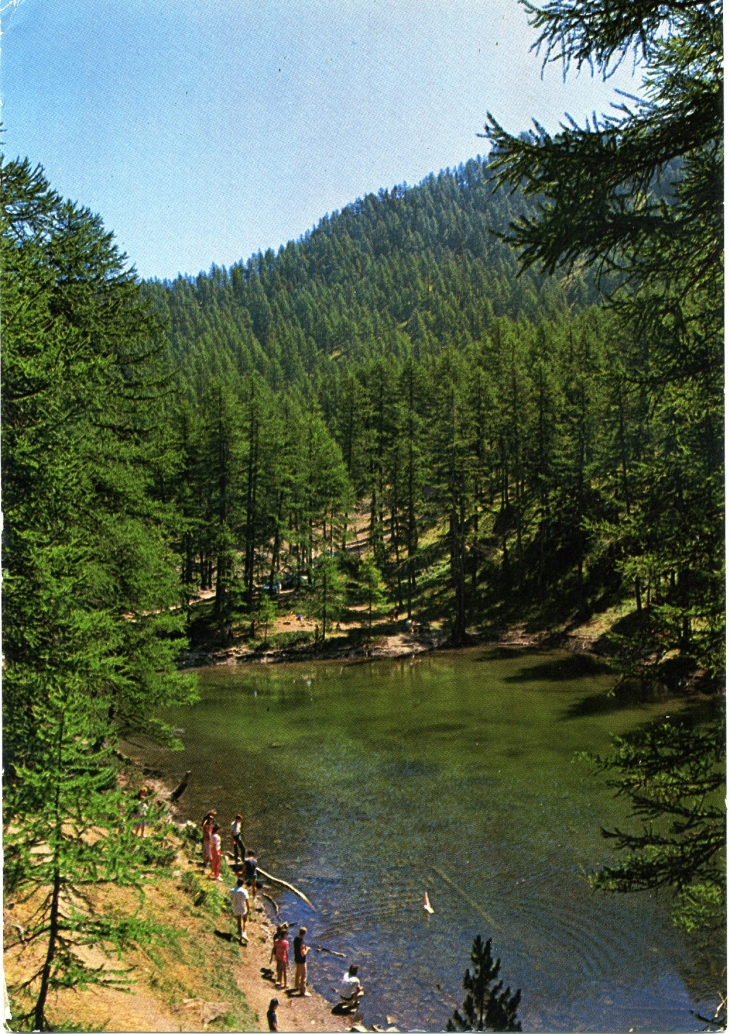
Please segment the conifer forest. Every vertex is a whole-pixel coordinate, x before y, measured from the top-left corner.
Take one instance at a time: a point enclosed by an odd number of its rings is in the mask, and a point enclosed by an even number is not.
[[[128,803],[116,782],[118,739],[140,729],[172,743],[160,709],[196,699],[195,678],[178,667],[188,645],[267,637],[284,587],[318,626],[309,656],[326,650],[348,605],[363,604],[368,636],[387,611],[416,622],[443,621],[452,648],[488,641],[510,627],[565,628],[622,607],[608,634],[608,659],[623,694],[653,687],[720,699],[725,670],[721,6],[716,2],[552,0],[529,11],[545,57],[605,69],[637,52],[644,63],[644,99],[595,124],[511,135],[490,115],[482,157],[354,201],[279,249],[170,281],[140,280],[99,217],[58,195],[32,156],[2,164],[2,353],[3,369],[5,893],[42,895],[33,935],[44,946],[26,1026],[43,1030],[52,989],[95,980],[75,945],[135,938],[134,926],[84,918],[84,888],[97,881],[134,882],[166,850],[161,838],[107,835]],[[592,877],[604,890],[672,889],[678,920],[689,930],[724,926],[724,809],[715,802],[724,780],[724,723],[716,704],[711,721],[689,727],[658,725],[598,760],[642,828],[613,831],[615,862]]]

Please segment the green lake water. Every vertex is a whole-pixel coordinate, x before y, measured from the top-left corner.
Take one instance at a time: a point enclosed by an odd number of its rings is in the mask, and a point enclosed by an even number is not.
[[[583,874],[613,854],[598,828],[624,821],[625,809],[588,764],[574,761],[576,751],[607,751],[611,737],[682,706],[676,701],[625,705],[608,696],[610,678],[586,671],[585,658],[562,654],[500,653],[481,649],[365,663],[218,667],[200,670],[201,703],[165,716],[183,730],[184,753],[153,752],[147,756],[172,780],[189,767],[194,775],[181,801],[183,814],[197,822],[208,808],[216,807],[225,833],[235,812],[243,812],[245,839],[265,869],[296,884],[314,901],[315,913],[287,892],[280,897],[283,917],[293,924],[306,923],[312,944],[324,944],[357,962],[367,993],[363,1009],[366,1025],[394,1017],[401,1029],[440,1030],[463,993],[461,982],[474,934],[491,937],[506,982],[523,990],[520,1014],[524,1030],[700,1030],[689,1009],[711,1007],[723,962],[692,945],[671,924],[665,903],[650,895],[592,894]],[[313,952],[310,973],[312,984],[332,999],[346,961]],[[426,890],[435,912],[429,917],[421,906]]]

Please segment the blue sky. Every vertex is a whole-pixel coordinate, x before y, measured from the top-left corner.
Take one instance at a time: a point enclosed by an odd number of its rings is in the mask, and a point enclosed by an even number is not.
[[[488,110],[512,132],[529,127],[532,117],[554,130],[566,110],[579,120],[610,108],[615,88],[633,89],[629,65],[606,84],[585,71],[563,82],[560,68],[552,65],[541,78],[542,62],[530,49],[535,34],[516,0],[23,0],[14,8],[6,6],[2,20],[2,81],[5,154],[28,156],[43,165],[54,189],[100,214],[142,276],[171,277],[233,262],[301,235],[323,215],[368,192],[403,182],[416,183],[430,172],[455,165],[488,148],[478,137]]]

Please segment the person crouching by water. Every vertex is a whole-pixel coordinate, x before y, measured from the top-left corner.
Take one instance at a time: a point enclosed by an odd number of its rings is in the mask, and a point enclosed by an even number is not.
[[[306,927],[300,927],[298,935],[293,942],[293,946],[295,969],[295,989],[303,996],[311,997],[310,993],[306,990],[307,966],[307,955],[310,949],[305,945],[304,941],[307,931]]]
[[[279,1003],[277,998],[272,998],[267,1011],[268,1028],[270,1032],[278,1032],[279,1028],[278,1029],[277,1008]]]
[[[248,916],[248,903],[249,897],[245,887],[245,879],[241,876],[239,876],[235,887],[231,889],[229,893],[231,898],[232,910],[237,922],[239,941],[242,944],[247,943],[246,924]]]
[[[340,990],[340,996],[344,1004],[353,1008],[357,1006],[361,998],[365,993],[358,975],[358,965],[351,965],[346,973],[344,974]]]

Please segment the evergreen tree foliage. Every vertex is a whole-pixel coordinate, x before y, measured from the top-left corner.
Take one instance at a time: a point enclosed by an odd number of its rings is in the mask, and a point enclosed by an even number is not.
[[[151,500],[151,454],[155,446],[155,428],[149,424],[150,403],[163,389],[157,320],[140,299],[138,285],[96,217],[63,201],[49,188],[40,171],[23,162],[4,165],[2,242],[4,279],[3,402],[3,485],[6,526],[4,555],[5,741],[6,766],[32,757],[35,729],[26,711],[38,685],[59,665],[75,667],[76,646],[80,629],[88,639],[90,656],[97,656],[99,639],[106,643],[97,670],[89,676],[89,691],[105,698],[115,729],[148,728],[153,707],[188,695],[185,682],[176,675],[173,662],[182,640],[175,635],[180,620],[168,608],[179,601],[177,581],[166,540],[173,518],[168,508]]]
[[[264,640],[266,644],[268,640],[269,629],[276,619],[277,611],[276,605],[270,595],[265,594],[261,597],[256,614],[257,623],[259,627],[259,631],[263,630]]]
[[[110,745],[114,735],[106,720],[104,702],[89,696],[85,676],[89,663],[89,643],[81,636],[79,671],[44,683],[44,695],[35,697],[28,707],[38,725],[32,764],[18,765],[5,794],[4,810],[7,826],[4,837],[4,893],[18,902],[32,901],[32,912],[23,934],[24,951],[43,946],[41,965],[27,976],[21,986],[9,988],[11,1000],[23,1003],[36,999],[30,1009],[14,1008],[14,1021],[32,1030],[50,1030],[47,1010],[49,993],[64,988],[82,989],[95,985],[129,985],[129,967],[113,965],[129,941],[148,940],[156,931],[133,913],[122,917],[93,896],[94,889],[106,884],[137,886],[152,864],[170,863],[172,854],[164,845],[165,820],[151,812],[146,815],[152,831],[145,839],[134,835],[136,801],[132,801],[119,790]],[[101,966],[93,956],[100,951],[108,960]]]
[[[311,615],[318,621],[323,644],[328,632],[341,616],[344,608],[346,595],[346,581],[336,557],[325,551],[318,559],[313,568],[313,576],[311,584],[311,595],[308,609]]]
[[[399,186],[365,197],[326,217],[301,239],[225,269],[213,266],[208,273],[145,286],[168,327],[172,349],[192,393],[205,381],[206,371],[227,379],[258,373],[276,390],[291,384],[310,395],[318,378],[351,361],[364,362],[386,355],[403,359],[412,347],[416,360],[432,354],[448,343],[458,346],[479,338],[495,316],[538,318],[568,313],[571,306],[582,307],[597,296],[591,277],[577,276],[564,283],[535,271],[518,283],[516,257],[490,231],[502,230],[525,210],[525,201],[491,185],[488,160],[478,156],[458,168],[431,175],[416,187]]]
[[[96,978],[85,967],[78,947],[96,937],[102,946],[129,934],[133,926],[89,917],[80,888],[86,883],[113,878],[131,882],[140,864],[140,851],[130,849],[124,812],[108,757],[118,734],[131,729],[167,735],[153,714],[161,706],[191,699],[193,685],[175,672],[174,659],[181,646],[178,582],[167,541],[175,522],[169,506],[153,498],[152,459],[166,450],[150,416],[166,382],[158,321],[140,297],[139,285],[96,216],[61,199],[49,186],[40,169],[18,160],[2,167],[3,370],[4,632],[3,725],[6,780],[4,806],[7,891],[42,895],[29,935],[32,942],[46,945],[43,970],[29,979],[37,999],[32,1021],[38,1030],[47,1025],[46,1002],[50,988]]]
[[[380,572],[372,557],[367,557],[358,565],[355,597],[357,601],[365,604],[368,609],[368,637],[372,635],[372,623],[373,607],[377,611],[387,603],[385,586]]]
[[[617,739],[615,753],[597,761],[601,769],[612,773],[609,782],[618,795],[628,798],[634,815],[643,823],[639,831],[603,830],[603,834],[629,854],[617,864],[607,866],[592,879],[595,887],[620,891],[668,887],[679,892],[676,913],[678,923],[686,929],[725,929],[725,870],[724,857],[726,816],[723,798],[725,767],[724,722],[717,721],[708,727],[690,728],[684,723],[660,721],[651,728]]]
[[[722,309],[722,239],[721,216],[722,138],[721,91],[722,16],[720,3],[642,3],[557,0],[540,9],[527,4],[548,59],[580,64],[590,60],[605,74],[633,48],[645,65],[645,98],[584,129],[572,123],[552,137],[538,127],[532,133],[512,138],[492,118],[486,128],[496,147],[494,166],[499,183],[518,185],[529,196],[542,196],[535,211],[513,221],[507,236],[520,251],[523,269],[539,264],[549,271],[581,261],[600,262],[620,277],[610,302],[633,335],[623,362],[627,384],[640,384],[656,408],[653,441],[642,457],[644,489],[634,502],[629,535],[647,576],[670,571],[674,581],[655,635],[648,640],[654,649],[679,650],[712,674],[723,670]],[[643,635],[636,651],[639,660],[648,638]]]
[[[504,981],[498,979],[501,964],[499,959],[492,959],[491,948],[491,938],[482,943],[481,935],[477,935],[473,943],[470,957],[474,972],[467,968],[462,985],[467,993],[463,1003],[463,1015],[456,1009],[446,1025],[446,1031],[521,1031],[522,1027],[517,1015],[522,992],[518,989],[513,995],[510,987],[504,988]]]
[[[583,128],[572,122],[552,137],[538,126],[529,134],[513,138],[491,117],[486,129],[494,144],[497,181],[540,199],[535,210],[513,220],[506,236],[520,252],[522,269],[540,266],[549,271],[587,261],[613,273],[609,303],[623,327],[608,375],[616,393],[608,414],[614,423],[623,506],[602,514],[581,508],[583,533],[612,540],[617,570],[634,585],[638,620],[633,634],[619,638],[624,677],[682,680],[698,669],[719,679],[724,671],[724,575],[722,267],[722,10],[720,2],[554,0],[540,8],[526,2],[547,61],[562,60],[565,69],[588,62],[605,75],[633,50],[644,68],[644,97]],[[642,835],[613,832],[617,847],[629,850],[629,860],[603,870],[596,882],[607,889],[635,890],[668,884],[680,892],[680,921],[695,927],[725,902],[719,860],[724,844],[724,826],[714,805],[703,805],[704,794],[718,787],[724,754],[724,725],[719,719],[717,729],[703,734],[662,726],[640,741],[625,739],[605,766],[619,772],[618,789],[629,796],[634,814],[650,821]]]

